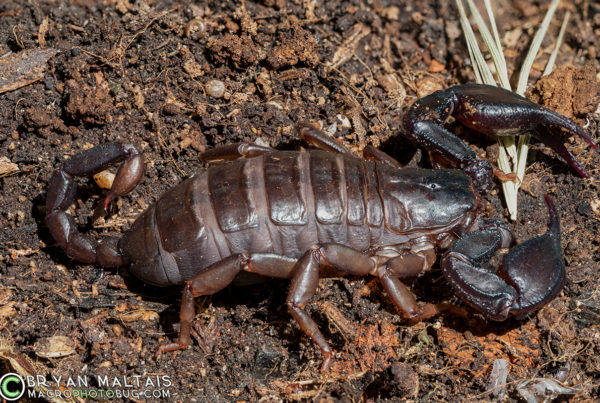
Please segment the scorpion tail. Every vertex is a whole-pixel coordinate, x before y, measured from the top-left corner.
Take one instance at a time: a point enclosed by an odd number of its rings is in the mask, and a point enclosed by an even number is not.
[[[81,152],[73,156],[54,172],[50,180],[49,190],[46,199],[46,216],[45,220],[52,236],[60,247],[72,258],[83,263],[96,264],[106,267],[117,267],[128,263],[117,248],[117,239],[110,239],[100,244],[90,237],[78,232],[72,216],[67,213],[67,209],[74,199],[76,187],[75,177],[91,175],[101,171],[113,164],[124,161],[118,171],[112,186],[102,206],[102,211],[105,211],[113,198],[128,193],[140,182],[144,171],[144,165],[142,156],[133,146],[116,143],[108,143]]]

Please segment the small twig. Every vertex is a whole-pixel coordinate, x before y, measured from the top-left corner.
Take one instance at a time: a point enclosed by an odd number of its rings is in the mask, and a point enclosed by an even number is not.
[[[107,59],[102,56],[99,55],[79,47],[75,47],[72,49],[76,49],[82,52],[99,60],[103,63],[112,68],[113,66],[111,62]]]
[[[15,38],[15,42],[16,41],[20,48],[25,49],[25,47],[23,43],[19,38],[17,33],[18,25],[14,25],[16,26],[13,26],[13,34]]]

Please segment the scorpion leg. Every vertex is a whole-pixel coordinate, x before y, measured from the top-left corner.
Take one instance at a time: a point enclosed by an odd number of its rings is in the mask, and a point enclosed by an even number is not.
[[[321,370],[326,371],[329,367],[332,356],[331,349],[314,321],[306,313],[303,308],[314,293],[317,287],[321,267],[332,268],[336,271],[357,275],[366,275],[374,268],[375,264],[369,257],[348,247],[335,244],[327,244],[322,246],[315,245],[299,260],[272,254],[252,254],[244,253],[232,256],[212,265],[186,283],[184,290],[180,315],[180,330],[178,340],[174,343],[162,345],[157,350],[157,356],[165,352],[187,348],[190,343],[190,334],[195,311],[193,301],[195,297],[213,294],[227,286],[241,270],[259,274],[263,276],[292,279],[287,301],[288,309],[301,328],[321,350],[324,360]]]
[[[299,133],[301,138],[309,144],[321,149],[335,153],[353,155],[350,151],[343,146],[339,144],[333,139],[327,136],[320,130],[308,123],[301,123],[297,125],[297,130]],[[368,144],[363,150],[363,157],[368,160],[385,163],[395,168],[400,168],[403,166],[392,157]]]
[[[194,298],[206,295],[211,295],[221,290],[230,284],[238,274],[242,270],[270,277],[290,278],[292,271],[296,264],[297,260],[283,256],[272,254],[255,254],[243,253],[228,257],[210,266],[186,282],[183,293],[180,314],[180,328],[177,342],[160,345],[156,353],[157,357],[166,352],[187,348],[190,343],[190,334],[195,313]]]
[[[107,143],[81,152],[73,156],[54,172],[50,180],[46,201],[46,216],[45,220],[52,236],[69,257],[84,263],[97,263],[106,267],[117,267],[126,263],[124,258],[119,251],[115,240],[109,240],[99,245],[91,238],[78,232],[73,219],[66,211],[69,206],[73,201],[76,188],[74,177],[88,176],[101,171],[113,164],[124,161],[116,174],[114,182],[101,207],[102,212],[107,209],[112,199],[125,194],[132,190],[142,180],[144,169],[143,156],[131,145],[124,145],[117,143]]]
[[[259,156],[273,151],[273,148],[262,146],[248,142],[240,142],[216,147],[201,154],[201,159],[206,163],[215,165],[241,158],[249,158]],[[345,148],[326,136],[318,129],[309,123],[304,122],[299,124],[295,127],[301,138],[309,144],[328,151],[338,153],[351,153]]]
[[[296,129],[299,134],[300,138],[310,145],[329,152],[343,154],[347,154],[351,155],[352,153],[342,145],[338,143],[332,138],[324,134],[322,131],[311,124],[306,122],[301,122],[296,127]]]
[[[549,229],[545,234],[522,243],[512,248],[504,257],[502,265],[498,270],[484,268],[483,264],[493,256],[497,249],[506,246],[508,240],[502,228],[490,228],[471,232],[458,241],[442,258],[441,266],[445,276],[463,300],[493,320],[504,320],[511,314],[521,318],[542,306],[555,297],[563,287],[565,279],[565,271],[562,259],[560,243],[560,230],[558,214],[548,195],[543,196],[548,206],[550,215]]]
[[[432,248],[423,248],[423,249],[401,254],[401,255],[388,260],[379,265],[375,271],[382,285],[396,306],[404,315],[407,318],[418,321],[427,319],[438,314],[445,307],[427,303],[419,307],[415,297],[406,285],[399,279],[413,277],[427,270],[432,266],[436,259],[435,250]]]
[[[346,246],[335,244],[326,244],[312,246],[298,262],[294,271],[287,302],[288,310],[297,322],[304,333],[310,337],[314,344],[318,346],[324,357],[320,372],[326,372],[330,365],[333,354],[329,346],[314,320],[303,309],[315,292],[319,282],[320,274],[327,274],[327,268],[349,274],[362,276],[370,273],[375,267],[375,263],[367,256]]]
[[[240,142],[216,147],[210,150],[203,152],[200,157],[205,163],[215,165],[241,158],[249,158],[259,156],[273,151],[273,149],[248,142]]]
[[[371,145],[367,145],[363,150],[363,157],[368,160],[378,162],[384,163],[394,168],[398,169],[403,168],[402,164],[386,153],[376,148]]]

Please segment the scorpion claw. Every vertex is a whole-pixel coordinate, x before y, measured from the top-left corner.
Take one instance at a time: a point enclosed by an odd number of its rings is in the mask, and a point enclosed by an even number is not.
[[[560,243],[560,231],[558,214],[550,198],[545,194],[544,199],[549,209],[550,217],[549,229],[545,234],[531,239],[512,248],[504,257],[502,266],[496,271],[482,267],[505,242],[502,228],[489,228],[471,232],[455,243],[452,249],[443,257],[441,265],[445,276],[461,297],[468,303],[493,320],[504,320],[511,314],[519,319],[536,310],[555,297],[561,290],[565,280],[565,271],[562,259]]]
[[[94,210],[92,217],[93,222],[95,222],[100,219],[106,217],[110,212],[112,206],[110,204],[107,209],[103,204],[98,204]]]
[[[466,169],[480,191],[485,191],[490,184],[480,178],[486,173],[478,167],[474,167],[478,160],[474,152],[456,136],[443,127],[450,115],[464,125],[480,133],[497,136],[504,136],[529,133],[561,155],[581,176],[588,177],[588,173],[563,144],[561,137],[563,131],[579,136],[594,149],[598,148],[590,136],[573,121],[553,111],[539,105],[513,92],[499,87],[477,84],[466,84],[439,91],[417,101],[409,110],[404,119],[405,133],[412,140],[427,149],[435,162],[442,165]]]

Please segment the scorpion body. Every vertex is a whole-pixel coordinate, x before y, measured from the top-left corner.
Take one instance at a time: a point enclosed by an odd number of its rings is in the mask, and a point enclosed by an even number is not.
[[[274,151],[258,157],[241,159],[211,167],[180,183],[144,213],[121,239],[119,246],[131,260],[131,271],[143,281],[160,286],[180,284],[212,265],[230,256],[242,253],[264,253],[285,256],[296,262],[313,244],[341,244],[358,251],[376,254],[382,251],[389,257],[394,246],[420,243],[427,246],[448,242],[454,227],[466,227],[475,212],[477,201],[468,176],[457,170],[431,170],[416,168],[394,169],[385,163],[362,160],[345,154],[335,154],[320,150],[303,151]],[[431,202],[434,198],[440,204],[451,204],[451,210],[432,209]],[[273,277],[289,278],[290,274],[284,265]],[[452,194],[452,200],[440,200],[436,195]]]
[[[377,276],[386,292],[405,317],[420,321],[438,313],[445,305],[419,304],[402,279],[418,275],[433,266],[439,249],[447,249],[439,264],[448,282],[463,300],[492,320],[505,320],[510,314],[522,319],[558,295],[565,281],[558,214],[549,197],[544,197],[550,213],[548,232],[511,248],[497,269],[484,266],[499,249],[510,246],[511,234],[501,223],[481,221],[481,197],[493,184],[494,169],[489,162],[480,160],[470,148],[443,126],[450,116],[479,132],[501,136],[525,130],[555,150],[582,176],[589,176],[584,168],[559,140],[563,130],[580,137],[597,150],[595,142],[574,122],[509,91],[497,87],[469,84],[437,92],[417,101],[404,117],[405,135],[428,151],[433,166],[458,169],[401,168],[392,158],[375,149],[366,148],[361,160],[308,124],[299,125],[301,137],[321,150],[279,151],[249,143],[232,144],[206,151],[201,157],[212,165],[173,188],[148,209],[120,239],[106,237],[101,243],[79,232],[67,209],[74,199],[76,187],[75,177],[90,175],[122,161],[111,189],[96,214],[104,214],[114,198],[128,193],[143,179],[144,159],[135,147],[118,143],[103,144],[70,157],[52,176],[46,201],[46,222],[59,247],[77,261],[109,267],[131,264],[131,271],[143,281],[160,286],[184,284],[178,341],[160,346],[157,354],[188,347],[195,313],[194,297],[213,294],[229,285],[241,271],[292,280],[286,304],[291,315],[324,355],[322,370],[328,369],[333,353],[317,325],[304,309],[317,288],[319,278],[344,275]]]

